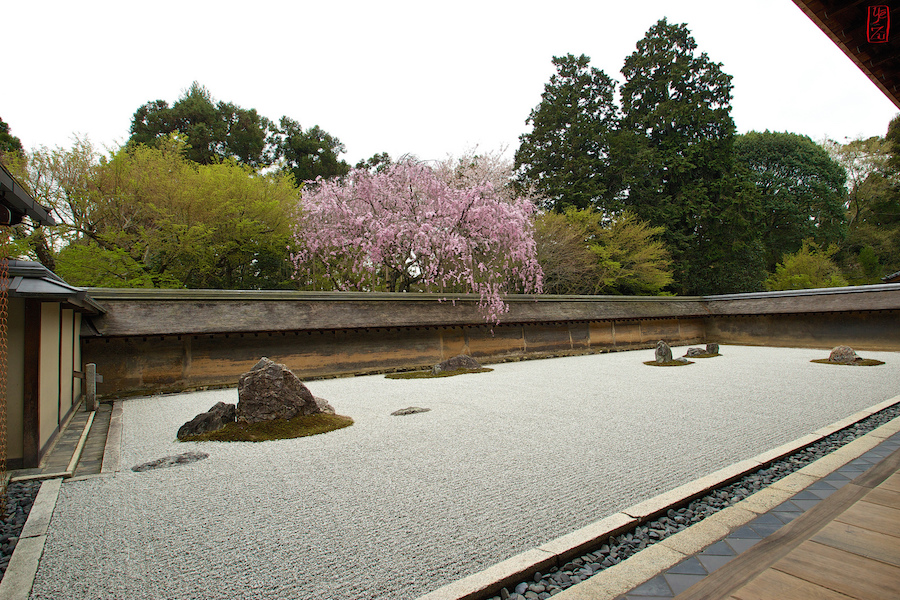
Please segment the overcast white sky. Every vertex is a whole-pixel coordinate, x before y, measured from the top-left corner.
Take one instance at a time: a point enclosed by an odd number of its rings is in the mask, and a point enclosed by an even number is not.
[[[345,143],[350,164],[384,150],[395,158],[409,152],[423,159],[439,159],[471,149],[515,151],[529,114],[553,71],[551,56],[569,53],[590,55],[593,65],[619,81],[623,61],[658,18],[687,24],[700,48],[733,76],[733,117],[739,132],[768,129],[806,134],[818,141],[884,134],[897,109],[790,0],[646,0],[630,3],[595,0],[455,0],[447,2],[376,0],[215,2],[157,0],[7,2],[3,9],[3,82],[0,86],[0,116],[27,147],[70,145],[73,134],[84,134],[101,147],[111,147],[127,140],[132,115],[139,106],[156,98],[174,102],[195,79],[208,88],[216,100],[230,101],[273,119],[287,114],[307,128],[317,124]]]

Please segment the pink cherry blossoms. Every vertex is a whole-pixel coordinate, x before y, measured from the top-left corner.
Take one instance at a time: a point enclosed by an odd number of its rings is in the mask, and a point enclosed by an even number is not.
[[[542,272],[537,260],[530,216],[535,209],[526,199],[506,200],[488,183],[465,188],[452,187],[427,166],[407,160],[376,173],[358,169],[352,170],[345,180],[320,181],[302,196],[300,217],[293,231],[299,251],[293,257],[296,279],[313,278],[312,269],[319,269],[335,288],[343,290],[421,291],[442,293],[466,292],[480,295],[479,308],[486,321],[497,323],[501,315],[509,309],[502,296],[509,292],[541,293]]]

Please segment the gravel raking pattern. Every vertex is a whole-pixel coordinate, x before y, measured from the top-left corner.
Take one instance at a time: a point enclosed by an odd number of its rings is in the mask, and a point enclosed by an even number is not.
[[[823,351],[726,346],[721,355],[678,370],[645,367],[652,350],[492,365],[493,373],[425,380],[392,380],[376,376],[308,382],[312,392],[355,420],[354,426],[320,436],[263,443],[177,443],[177,427],[219,401],[236,402],[234,389],[128,400],[124,404],[121,472],[63,484],[33,588],[32,599],[129,598],[221,598],[411,599],[699,477],[792,440],[900,393],[900,353],[863,353],[888,363],[878,367],[845,367],[809,363]],[[191,451],[209,453],[206,460],[138,473],[130,467]],[[430,412],[397,418],[391,412],[410,405],[432,408]],[[601,552],[573,572],[605,562]],[[666,525],[680,525],[675,514]]]
[[[599,572],[621,562],[647,547],[677,533],[719,511],[735,504],[776,481],[796,471],[884,424],[900,416],[900,405],[894,405],[825,438],[800,451],[779,460],[726,486],[720,488],[703,497],[692,501],[684,507],[669,510],[666,515],[617,536],[612,536],[595,550],[572,560],[559,568],[553,567],[548,574],[534,573],[531,580],[518,583],[511,592],[506,588],[489,600],[544,600],[569,587],[581,582]]]

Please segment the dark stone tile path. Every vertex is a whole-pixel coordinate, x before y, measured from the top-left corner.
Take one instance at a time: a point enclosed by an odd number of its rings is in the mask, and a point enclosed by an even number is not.
[[[794,495],[787,501],[732,532],[727,536],[621,596],[615,600],[655,600],[672,599],[748,550],[818,504],[877,464],[890,454],[900,448],[900,434],[896,434],[878,446]]]

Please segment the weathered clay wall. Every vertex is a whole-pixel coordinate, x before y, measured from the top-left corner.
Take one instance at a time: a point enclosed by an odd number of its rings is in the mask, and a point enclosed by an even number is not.
[[[303,379],[348,374],[426,367],[463,352],[486,362],[512,359],[653,346],[659,338],[676,343],[697,343],[703,339],[703,323],[698,319],[665,319],[661,320],[498,325],[372,328],[348,330],[311,330],[303,331],[125,337],[96,337],[83,339],[84,362],[94,362],[105,381],[98,387],[105,398],[220,386],[236,385],[239,374],[248,371],[263,355],[285,364]]]
[[[674,345],[708,342],[739,344],[829,348],[842,343],[864,350],[900,350],[900,285],[694,298],[552,297],[510,297],[510,310],[497,325],[486,325],[477,313],[477,298],[462,295],[446,299],[416,294],[363,294],[165,290],[90,290],[91,296],[108,310],[104,316],[91,320],[95,335],[83,338],[83,362],[94,362],[105,380],[98,391],[106,398],[234,384],[262,355],[286,364],[302,378],[424,367],[464,352],[487,362],[565,354],[651,347],[661,338]]]
[[[822,313],[791,315],[760,315],[709,318],[705,326],[709,340],[723,343],[745,345],[764,345],[786,347],[831,348],[838,345],[848,345],[857,350],[878,351],[900,351],[900,310],[875,312],[859,311],[832,314]]]

